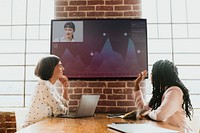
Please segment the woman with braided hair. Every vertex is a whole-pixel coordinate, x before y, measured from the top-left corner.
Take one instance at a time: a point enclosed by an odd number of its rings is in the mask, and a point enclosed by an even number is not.
[[[179,78],[178,75],[178,71],[176,66],[171,62],[167,60],[160,60],[156,62],[153,65],[151,76],[151,81],[153,89],[152,92],[152,98],[151,98],[149,103],[145,103],[144,99],[143,98],[142,92],[140,89],[140,84],[142,80],[146,77],[147,73],[147,71],[140,72],[137,78],[134,82],[135,87],[133,92],[133,96],[135,101],[135,104],[139,110],[140,109],[148,110],[139,117],[143,117],[146,116],[149,118],[156,121],[162,121],[177,127],[179,127],[185,130],[190,131],[191,131],[190,127],[187,125],[186,121],[186,117],[189,117],[190,121],[192,115],[193,109],[190,98],[188,89],[185,86]]]

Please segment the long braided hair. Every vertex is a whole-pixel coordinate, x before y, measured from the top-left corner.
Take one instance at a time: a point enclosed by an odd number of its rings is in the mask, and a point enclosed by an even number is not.
[[[167,89],[172,86],[177,86],[182,90],[183,94],[183,102],[182,107],[185,111],[186,112],[186,116],[191,120],[191,110],[193,113],[193,108],[191,102],[189,94],[189,91],[178,77],[178,70],[176,66],[171,62],[168,60],[159,60],[153,64],[152,73],[152,87],[153,85],[152,97],[149,103],[149,105],[152,109],[153,110],[157,109],[161,104],[162,97],[166,89]]]

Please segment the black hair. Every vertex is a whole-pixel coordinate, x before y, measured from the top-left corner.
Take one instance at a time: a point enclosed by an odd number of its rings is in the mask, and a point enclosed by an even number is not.
[[[159,60],[153,64],[152,73],[152,87],[153,85],[152,97],[149,103],[149,105],[152,109],[153,110],[157,109],[161,104],[162,97],[166,89],[167,89],[172,86],[177,86],[182,90],[183,94],[183,102],[182,107],[185,111],[186,112],[186,116],[190,118],[191,121],[191,110],[193,113],[193,108],[191,102],[189,94],[189,91],[178,77],[178,70],[176,66],[171,62],[168,60]]]
[[[59,63],[60,59],[59,57],[52,55],[50,56],[48,56],[41,59],[36,66],[35,71],[34,73],[36,73],[34,74],[44,80],[48,80],[52,77],[55,66]]]
[[[66,22],[64,26],[64,28],[72,28],[75,32],[75,26],[73,22]]]

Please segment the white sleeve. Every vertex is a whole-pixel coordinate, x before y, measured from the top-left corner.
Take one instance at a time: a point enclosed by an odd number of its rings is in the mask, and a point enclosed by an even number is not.
[[[51,106],[53,110],[53,114],[56,116],[59,114],[66,114],[68,111],[68,107],[65,106],[62,101],[63,100],[61,96],[58,94],[57,90],[56,90],[49,88],[45,88],[44,90],[45,94],[44,92],[46,98],[45,98],[47,103]]]
[[[149,110],[150,109],[148,105],[145,101],[142,94],[141,90],[137,90],[139,91],[133,91],[133,97],[135,102],[135,106],[139,109],[144,109]]]
[[[183,102],[183,94],[180,88],[176,87],[172,87],[170,88],[164,93],[162,102],[160,106],[155,110],[152,111],[148,114],[151,119],[159,121],[165,121],[179,110],[180,107],[181,109]]]

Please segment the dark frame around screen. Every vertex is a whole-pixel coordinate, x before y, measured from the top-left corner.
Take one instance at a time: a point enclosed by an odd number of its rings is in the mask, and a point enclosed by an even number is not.
[[[148,70],[148,59],[147,36],[147,24],[146,19],[55,19],[51,21],[51,27],[50,54],[56,55],[60,58],[63,65],[65,69],[64,74],[70,79],[135,79],[138,75],[138,73],[144,70]],[[75,31],[73,36],[73,40],[70,42],[65,42],[65,33],[67,33],[64,28],[64,25],[68,22],[72,22],[75,26]]]

